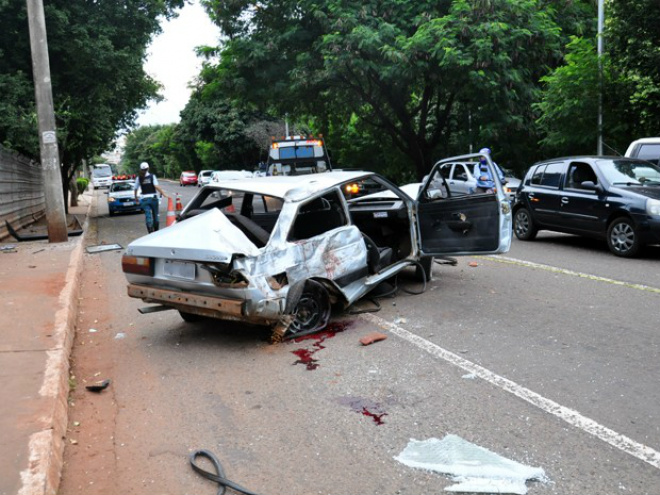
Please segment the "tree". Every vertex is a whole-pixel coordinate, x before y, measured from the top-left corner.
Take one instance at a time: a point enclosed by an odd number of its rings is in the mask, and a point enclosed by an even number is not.
[[[301,118],[306,115],[314,116],[321,130],[327,135],[331,120],[347,124],[358,119],[362,126],[370,126],[374,137],[382,144],[386,140],[413,164],[418,179],[427,173],[435,157],[452,149],[455,133],[467,130],[468,117],[472,114],[477,138],[491,140],[506,139],[508,135],[526,133],[535,119],[530,105],[538,98],[538,80],[561,58],[562,36],[558,11],[553,2],[498,0],[422,0],[414,2],[391,0],[374,0],[347,2],[343,0],[258,2],[227,0],[205,0],[205,4],[229,39],[222,50],[220,63],[214,67],[216,79],[228,96],[249,102],[260,109]],[[562,11],[571,27],[582,26],[579,13],[586,2],[571,2],[574,8]]]
[[[184,0],[126,0],[107,2],[90,2],[83,0],[51,0],[45,6],[53,93],[65,196],[71,177],[84,160],[107,149],[118,131],[133,125],[138,109],[145,107],[149,100],[157,97],[158,83],[150,78],[143,69],[147,46],[153,35],[160,31],[159,20],[173,15],[175,9],[183,5]],[[39,158],[38,141],[25,136],[37,136],[34,96],[31,78],[31,60],[25,2],[0,1],[0,88],[8,90],[0,92],[0,108],[7,108],[9,117],[0,122],[0,142],[33,158]]]
[[[606,4],[606,27],[604,35],[605,52],[600,62],[602,66],[602,87],[599,81],[599,63],[595,48],[596,38],[574,38],[569,45],[565,63],[543,79],[545,86],[542,100],[536,107],[540,114],[538,124],[544,136],[542,143],[546,151],[558,154],[582,154],[595,152],[597,137],[598,96],[601,91],[603,99],[603,137],[607,152],[612,154],[623,153],[630,142],[638,137],[658,135],[660,127],[660,49],[660,34],[656,20],[660,14],[660,4],[652,0],[633,1],[627,0],[618,0]]]
[[[660,3],[656,0],[617,0],[607,2],[607,26],[605,45],[617,74],[620,85],[625,87],[625,96],[619,91],[618,96],[624,98],[617,110],[623,112],[630,124],[625,141],[619,146],[625,146],[633,139],[645,136],[658,136],[660,131],[660,29],[657,22],[660,17]]]

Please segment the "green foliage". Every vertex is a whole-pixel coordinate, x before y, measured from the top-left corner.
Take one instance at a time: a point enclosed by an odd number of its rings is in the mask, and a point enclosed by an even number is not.
[[[132,125],[138,109],[157,96],[158,84],[142,70],[147,47],[153,35],[160,31],[159,20],[172,16],[175,8],[180,8],[185,0],[155,0],[90,2],[86,0],[52,0],[45,3],[45,12],[53,96],[63,180],[66,189],[76,169],[87,159],[108,149],[118,130]],[[0,121],[0,143],[35,159],[39,158],[38,136],[27,17],[25,1],[0,2],[0,109],[4,118]]]
[[[510,136],[527,136],[535,118],[530,105],[538,99],[540,77],[560,60],[564,33],[584,29],[583,10],[589,2],[558,2],[521,0],[422,0],[414,2],[367,0],[363,2],[292,0],[256,4],[250,1],[208,0],[203,1],[229,39],[221,51],[221,62],[206,67],[206,83],[218,86],[225,96],[280,115],[287,114],[299,122],[313,115],[316,128],[334,140],[332,132],[352,126],[363,139],[389,151],[384,163],[398,163],[402,156],[420,178],[438,156],[452,151],[465,152],[464,143],[480,145],[507,142]],[[350,147],[339,152],[349,157],[351,142],[347,135],[337,140]],[[362,163],[359,167],[382,167],[381,153],[373,163]],[[475,117],[470,128],[469,115]]]
[[[80,177],[76,179],[76,183],[78,194],[78,195],[82,195],[87,188],[89,184],[89,179],[82,177]]]
[[[542,99],[536,106],[540,116],[537,122],[545,137],[541,141],[544,148],[553,154],[565,155],[595,153],[598,132],[597,121],[599,102],[599,64],[594,41],[581,38],[574,38],[567,47],[566,63],[542,79],[546,86]]]

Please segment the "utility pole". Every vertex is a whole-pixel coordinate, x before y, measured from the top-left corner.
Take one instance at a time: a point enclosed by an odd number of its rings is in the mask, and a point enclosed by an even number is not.
[[[598,129],[597,152],[599,156],[603,156],[603,72],[603,67],[602,63],[603,47],[604,15],[604,0],[598,0],[598,36],[597,41],[598,63],[598,83],[599,87],[598,118]]]
[[[57,142],[48,50],[44,10],[42,0],[27,0],[27,7],[36,102],[37,108],[42,175],[44,186],[49,243],[66,242],[68,238],[59,154]]]

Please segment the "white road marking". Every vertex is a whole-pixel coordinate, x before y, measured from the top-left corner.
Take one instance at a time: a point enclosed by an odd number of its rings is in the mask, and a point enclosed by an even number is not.
[[[633,440],[606,427],[572,409],[565,407],[485,368],[469,361],[393,323],[387,321],[373,314],[362,314],[361,317],[394,334],[439,359],[444,360],[524,400],[532,405],[601,440],[624,452],[660,469],[660,452]]]
[[[631,283],[590,274],[542,264],[499,255],[482,256],[482,257],[493,261],[529,267],[566,275],[573,276],[606,283],[630,288],[643,291],[655,293],[660,293],[660,288],[653,287],[640,284]]]

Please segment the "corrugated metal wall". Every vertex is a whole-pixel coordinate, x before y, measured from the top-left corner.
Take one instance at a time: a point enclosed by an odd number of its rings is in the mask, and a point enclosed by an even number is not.
[[[16,229],[28,225],[41,217],[45,214],[45,197],[42,174],[40,164],[0,147],[0,240],[4,239],[9,236],[5,223],[6,219]]]

